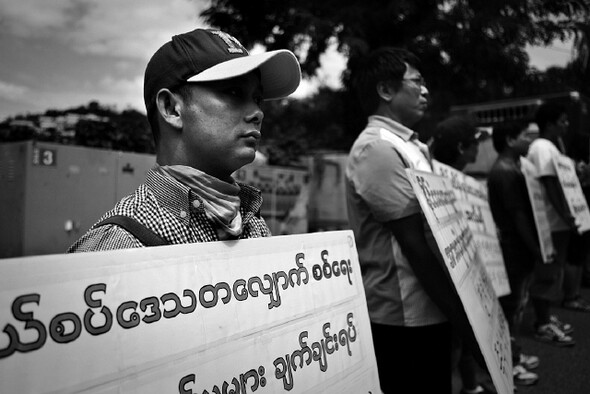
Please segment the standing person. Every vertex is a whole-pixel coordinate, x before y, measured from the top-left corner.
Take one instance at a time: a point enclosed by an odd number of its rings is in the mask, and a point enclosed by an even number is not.
[[[583,312],[590,312],[590,303],[581,297],[581,289],[590,255],[590,230],[580,234],[574,230],[571,234],[570,242],[568,246],[567,257],[564,274],[564,298],[562,302],[562,306],[567,309]],[[588,172],[588,167],[583,161],[576,164],[576,170],[584,196],[587,202],[590,194]]]
[[[525,176],[521,170],[520,158],[526,156],[531,140],[528,131],[528,125],[519,121],[495,126],[492,134],[494,150],[499,154],[489,173],[487,182],[488,186],[490,208],[498,231],[498,236],[512,293],[498,298],[508,322],[511,334],[514,380],[516,385],[530,385],[537,382],[539,376],[527,370],[538,367],[539,357],[522,354],[516,339],[519,335],[523,316],[529,296],[529,289],[535,267],[543,268],[543,260],[536,230],[532,207],[529,199]],[[535,285],[530,298],[536,301],[539,297],[539,285]]]
[[[234,181],[230,174],[254,160],[260,137],[263,116],[261,101],[285,97],[296,89],[300,81],[299,63],[291,52],[282,49],[252,56],[232,35],[216,30],[197,29],[174,37],[153,55],[145,70],[144,99],[156,147],[156,166],[147,173],[145,181],[134,193],[124,198],[95,225],[68,249],[68,253],[130,248],[161,244],[177,244],[269,236],[270,232],[260,213],[262,200],[260,190]]]
[[[475,162],[478,154],[481,135],[472,119],[468,117],[455,115],[447,118],[437,124],[433,136],[431,147],[433,157],[440,162],[448,165],[462,172],[467,165]]]
[[[405,172],[406,167],[431,172],[428,148],[418,140],[418,135],[411,128],[423,117],[428,102],[426,85],[418,69],[418,59],[411,53],[402,49],[387,47],[378,49],[351,66],[351,84],[368,119],[368,123],[351,147],[346,168],[346,190],[349,221],[356,240],[368,307],[381,387],[383,393],[429,392],[450,393],[452,389],[451,348],[451,319],[455,328],[463,330],[466,340],[475,341],[474,337],[455,289],[451,283],[428,227],[424,222],[420,206]]]
[[[580,287],[590,287],[590,238],[590,232],[585,232],[581,238],[585,238],[580,243],[582,247],[578,251],[578,256],[582,263],[582,270]],[[586,201],[590,203],[590,165],[583,161],[579,161],[576,166],[576,169]]]
[[[475,162],[478,154],[480,133],[471,118],[461,116],[450,116],[437,124],[433,136],[431,144],[431,150],[434,158],[440,162],[461,171],[469,164]],[[454,343],[455,351],[459,359],[457,365],[462,384],[461,394],[477,394],[494,393],[496,392],[483,383],[478,376],[478,366],[470,348],[464,345],[460,337],[454,336]]]
[[[567,252],[571,234],[576,229],[575,220],[569,211],[561,188],[553,162],[553,158],[558,157],[562,154],[557,147],[562,145],[561,138],[567,131],[568,123],[566,109],[558,104],[545,103],[538,108],[535,118],[539,131],[539,137],[531,143],[527,157],[533,164],[542,184],[546,203],[547,215],[556,254],[555,259],[557,269],[550,271],[550,267],[544,267],[543,272],[535,274],[531,291],[537,286],[545,286],[545,291],[539,293],[537,298],[531,298],[536,313],[535,332],[535,339],[561,346],[573,346],[576,342],[568,334],[574,331],[571,325],[562,323],[556,316],[550,314],[550,303],[562,297],[562,286],[569,286],[564,281],[564,268],[566,264]]]

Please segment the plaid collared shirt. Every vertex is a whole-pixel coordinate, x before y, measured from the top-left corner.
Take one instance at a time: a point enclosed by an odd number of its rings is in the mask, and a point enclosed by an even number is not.
[[[125,215],[138,221],[172,244],[180,244],[215,241],[220,241],[215,225],[206,216],[201,198],[184,185],[174,179],[150,170],[147,174],[145,182],[132,194],[119,201],[114,208],[103,215],[99,221],[114,215]],[[95,228],[93,227],[68,249],[68,253],[99,251],[143,247],[142,243],[120,226],[110,224]],[[260,191],[250,186],[240,183],[239,197],[241,202],[240,211],[242,215],[243,231],[240,238],[266,237],[272,235],[260,213],[262,199]]]

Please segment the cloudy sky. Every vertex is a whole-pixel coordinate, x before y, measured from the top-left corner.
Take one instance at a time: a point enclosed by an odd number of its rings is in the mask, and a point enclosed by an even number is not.
[[[62,109],[86,104],[94,100],[121,110],[130,107],[144,112],[142,96],[143,71],[150,55],[173,35],[205,26],[198,14],[208,6],[208,0],[0,0],[0,120],[18,114],[43,112],[47,109]],[[558,42],[551,48],[536,48],[531,51],[532,62],[539,70],[551,65],[564,65],[570,58],[569,45]],[[343,63],[333,51],[322,58],[323,66],[316,80],[336,87]],[[295,94],[301,96],[312,90],[315,83],[306,81]]]

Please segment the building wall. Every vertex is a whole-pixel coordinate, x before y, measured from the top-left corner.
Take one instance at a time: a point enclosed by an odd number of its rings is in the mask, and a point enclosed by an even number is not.
[[[27,141],[0,145],[0,258],[62,253],[81,236],[123,197],[131,193],[143,182],[146,173],[155,163],[155,155],[140,154],[74,146]],[[250,165],[236,171],[235,178],[261,189],[264,201],[261,214],[266,220],[274,235],[301,233],[308,232],[308,208],[310,196],[310,179],[308,170],[261,165]],[[328,205],[335,202],[328,196],[324,203]]]
[[[24,208],[26,175],[25,164],[25,159],[29,154],[30,145],[23,142],[18,143],[0,144],[0,257],[6,257],[19,256],[23,247],[23,240],[22,235],[24,227]]]
[[[0,163],[16,161],[15,166],[17,173],[13,181],[5,177],[0,178],[0,202],[6,201],[0,213],[0,234],[11,233],[8,237],[0,239],[0,257],[6,257],[62,253],[83,234],[108,210],[122,197],[133,191],[145,179],[145,174],[155,163],[155,156],[149,155],[46,143],[26,142],[0,145]]]

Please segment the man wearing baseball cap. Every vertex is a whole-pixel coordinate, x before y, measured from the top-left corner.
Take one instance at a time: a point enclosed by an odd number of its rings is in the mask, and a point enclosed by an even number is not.
[[[301,75],[298,59],[288,50],[276,50],[251,56],[237,39],[222,31],[205,29],[196,30],[175,36],[155,52],[145,69],[144,100],[156,147],[156,166],[147,173],[145,181],[134,193],[124,198],[84,235],[69,248],[68,252],[81,252],[269,236],[270,232],[260,214],[262,200],[260,191],[250,186],[236,182],[231,175],[236,170],[253,161],[261,135],[261,126],[264,115],[260,106],[262,101],[283,98],[294,92],[300,83]]]

